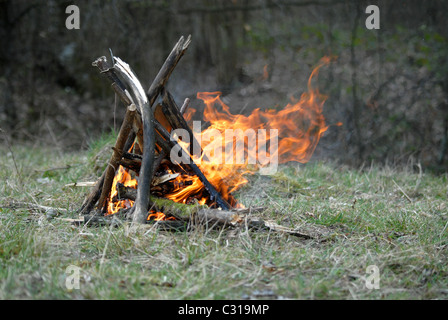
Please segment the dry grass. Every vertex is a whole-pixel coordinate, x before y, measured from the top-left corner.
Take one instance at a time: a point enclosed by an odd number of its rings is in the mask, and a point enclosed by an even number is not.
[[[273,177],[252,175],[250,185],[236,195],[246,205],[262,205],[267,208],[261,215],[289,227],[330,229],[331,235],[327,241],[310,240],[266,231],[238,230],[197,230],[190,232],[166,232],[145,226],[131,234],[126,226],[116,228],[102,227],[76,227],[57,219],[48,219],[46,214],[35,210],[7,208],[6,204],[13,200],[69,209],[65,217],[75,217],[87,188],[63,188],[66,183],[92,179],[97,173],[92,170],[95,155],[108,140],[104,139],[93,146],[89,153],[62,154],[56,150],[27,147],[2,148],[0,166],[0,299],[234,299],[446,299],[448,294],[447,239],[447,176],[434,176],[409,168],[365,168],[360,171],[330,164],[314,163],[302,166],[286,166]],[[66,269],[70,264],[81,268],[80,289],[68,290],[65,285],[67,276]],[[367,289],[366,283],[368,265],[377,265],[380,272],[380,289]]]

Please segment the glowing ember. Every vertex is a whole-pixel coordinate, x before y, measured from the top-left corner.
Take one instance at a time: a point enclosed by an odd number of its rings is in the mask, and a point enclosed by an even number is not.
[[[150,213],[147,219],[148,220],[160,221],[165,220],[175,220],[175,218],[173,217],[166,217],[166,215],[164,213],[160,212],[152,212],[154,213]]]
[[[189,185],[182,187],[177,187],[170,193],[164,196],[168,199],[170,199],[176,202],[182,203],[186,203],[189,197],[193,196],[201,191],[203,187],[202,183],[197,176],[193,176],[181,175],[176,178],[176,182],[183,182]],[[206,198],[202,198],[201,202],[205,203]]]

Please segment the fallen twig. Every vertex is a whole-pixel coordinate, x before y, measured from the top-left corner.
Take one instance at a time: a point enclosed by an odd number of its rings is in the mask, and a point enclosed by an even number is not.
[[[53,211],[60,213],[66,214],[70,211],[69,210],[62,208],[53,207],[45,206],[33,203],[23,202],[11,202],[13,203],[2,204],[1,203],[0,208],[17,209],[23,208],[36,210],[45,212],[46,213]]]
[[[88,181],[84,182],[77,182],[64,185],[64,187],[94,187],[96,183],[97,182],[91,181]]]

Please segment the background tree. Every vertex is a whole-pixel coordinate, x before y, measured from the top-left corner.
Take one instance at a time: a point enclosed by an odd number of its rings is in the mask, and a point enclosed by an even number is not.
[[[380,30],[367,30],[365,25],[367,1],[287,0],[194,0],[190,1],[106,0],[78,1],[81,15],[81,30],[65,29],[66,9],[73,1],[58,1],[0,0],[0,35],[3,43],[0,49],[0,125],[16,142],[53,143],[62,148],[86,147],[91,137],[113,129],[116,118],[122,117],[124,108],[111,112],[114,102],[109,88],[90,65],[97,56],[107,55],[109,49],[132,65],[140,79],[148,85],[179,35],[192,34],[193,43],[169,84],[171,91],[177,99],[192,98],[192,106],[201,111],[202,104],[194,98],[198,91],[221,91],[234,112],[248,113],[254,108],[282,108],[293,95],[297,97],[306,90],[306,82],[312,69],[323,56],[333,56],[333,62],[321,72],[318,84],[321,92],[329,96],[324,108],[327,121],[331,124],[342,122],[343,126],[331,126],[316,151],[316,157],[329,157],[358,166],[371,161],[401,163],[411,161],[420,162],[428,168],[447,170],[448,129],[447,22],[448,5],[447,1],[377,1],[381,16]]]

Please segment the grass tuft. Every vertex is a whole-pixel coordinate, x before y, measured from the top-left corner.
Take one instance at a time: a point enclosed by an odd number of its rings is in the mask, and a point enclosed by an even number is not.
[[[48,220],[44,214],[31,209],[11,209],[7,204],[14,200],[68,209],[67,217],[74,217],[88,189],[63,187],[69,183],[96,179],[102,168],[93,168],[96,159],[109,157],[113,135],[109,135],[92,144],[89,151],[67,154],[50,149],[16,146],[10,150],[1,148],[0,179],[0,299],[302,299],[447,299],[448,290],[448,236],[447,175],[436,176],[408,169],[374,167],[358,170],[321,162],[298,166],[293,165],[283,166],[275,176],[249,176],[250,183],[235,195],[246,206],[266,206],[261,216],[288,227],[326,228],[332,232],[328,241],[308,240],[282,234],[248,230],[202,230],[171,233],[145,227],[131,235],[125,227],[76,227],[57,219]],[[366,284],[369,274],[366,270],[369,265],[376,265],[380,273],[380,289],[367,289]],[[66,289],[69,266],[80,267],[80,289]]]

